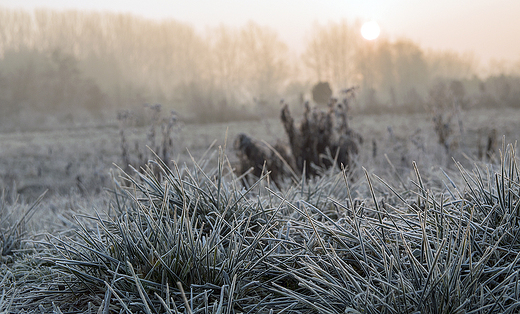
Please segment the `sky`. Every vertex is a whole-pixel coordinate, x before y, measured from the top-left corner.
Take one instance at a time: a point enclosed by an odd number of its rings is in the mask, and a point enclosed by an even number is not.
[[[152,19],[173,19],[189,23],[202,33],[208,28],[222,24],[239,27],[252,20],[261,25],[270,27],[278,32],[281,39],[297,52],[302,52],[314,22],[322,24],[343,19],[353,22],[357,19],[364,21],[374,20],[380,24],[382,35],[392,40],[400,38],[408,38],[416,42],[425,49],[450,50],[462,53],[471,52],[484,63],[491,59],[514,61],[520,60],[520,0],[348,0],[196,0],[57,0],[0,0],[0,7],[31,9],[38,8],[91,10],[100,11],[126,12]]]

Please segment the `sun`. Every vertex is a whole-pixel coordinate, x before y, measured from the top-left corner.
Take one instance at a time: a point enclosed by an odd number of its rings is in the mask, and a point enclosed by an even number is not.
[[[371,21],[363,24],[361,28],[361,33],[364,38],[368,40],[373,40],[377,38],[379,36],[380,32],[380,28],[376,21]]]

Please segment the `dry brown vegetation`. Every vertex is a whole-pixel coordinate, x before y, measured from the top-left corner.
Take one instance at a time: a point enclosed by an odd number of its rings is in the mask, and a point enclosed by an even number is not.
[[[308,178],[318,175],[326,169],[336,165],[343,169],[350,169],[354,166],[353,161],[359,152],[359,147],[363,142],[363,137],[348,126],[348,114],[349,102],[352,98],[354,89],[350,89],[345,94],[342,102],[337,102],[336,98],[330,100],[327,110],[311,108],[308,102],[303,103],[305,108],[303,118],[298,123],[291,115],[288,104],[282,102],[281,117],[281,122],[284,128],[288,141],[285,145],[280,138],[274,146],[257,141],[242,133],[236,138],[234,146],[240,161],[238,173],[245,177],[252,168],[252,174],[257,178],[252,181],[258,180],[263,174],[268,172],[273,181],[279,185],[284,178],[293,176],[293,180],[303,176]]]

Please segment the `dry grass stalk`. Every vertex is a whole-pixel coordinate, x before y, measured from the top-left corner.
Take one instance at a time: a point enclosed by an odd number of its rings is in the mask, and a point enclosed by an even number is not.
[[[178,121],[176,112],[171,111],[169,115],[164,115],[160,104],[151,105],[145,104],[145,108],[150,109],[146,112],[150,113],[148,131],[146,137],[146,144],[135,140],[134,151],[130,151],[127,135],[129,127],[138,124],[138,117],[133,113],[129,111],[119,112],[118,117],[120,124],[121,159],[124,172],[131,172],[132,167],[138,169],[147,165],[149,161],[158,157],[166,163],[168,167],[172,166],[172,159],[177,141],[175,138],[176,134],[174,131],[180,128]],[[155,173],[159,175],[159,169],[154,169]],[[157,134],[159,133],[161,138]]]

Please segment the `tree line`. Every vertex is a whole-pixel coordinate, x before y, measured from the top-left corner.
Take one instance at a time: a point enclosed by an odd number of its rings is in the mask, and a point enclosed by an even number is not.
[[[298,55],[281,40],[275,30],[250,22],[239,28],[222,25],[200,34],[188,24],[172,20],[155,21],[128,14],[100,12],[56,11],[41,9],[31,11],[0,9],[0,88],[1,116],[15,116],[21,119],[38,119],[26,116],[25,111],[53,113],[54,119],[77,120],[78,112],[85,116],[97,118],[109,115],[114,111],[150,103],[161,103],[182,113],[187,117],[203,121],[226,120],[264,114],[283,97],[290,102],[308,98],[312,86],[319,82],[328,82],[335,92],[353,86],[359,86],[358,108],[416,106],[427,99],[431,88],[443,80],[459,80],[470,91],[482,91],[487,80],[477,79],[478,61],[471,55],[445,51],[426,51],[412,41],[404,39],[392,41],[382,38],[372,42],[361,40],[358,22],[350,23],[344,20],[323,25],[314,23],[303,53]],[[513,75],[507,75],[503,88],[514,94],[518,87]]]

